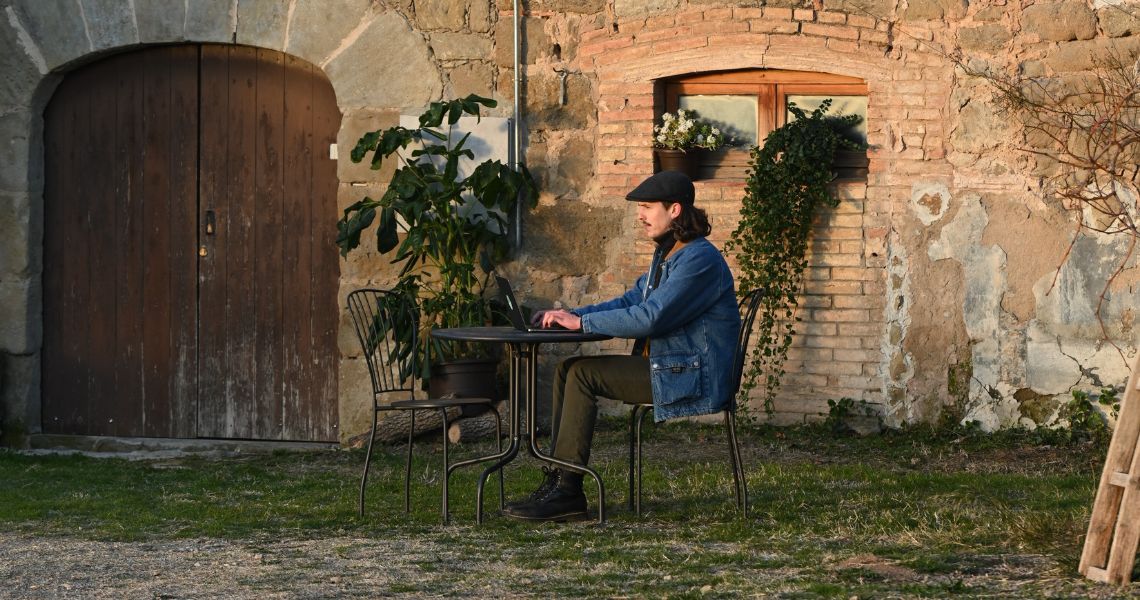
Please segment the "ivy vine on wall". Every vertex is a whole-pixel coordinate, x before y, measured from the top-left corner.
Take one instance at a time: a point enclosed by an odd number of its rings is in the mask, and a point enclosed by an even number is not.
[[[774,412],[773,401],[784,372],[784,365],[795,331],[797,300],[807,265],[806,250],[813,222],[820,206],[836,206],[838,202],[828,186],[835,178],[832,167],[836,152],[842,149],[857,150],[863,147],[842,134],[861,120],[858,115],[827,116],[831,102],[828,98],[809,114],[792,104],[787,105],[795,119],[769,133],[763,146],[753,148],[739,222],[725,249],[736,256],[739,272],[739,293],[744,294],[759,287],[766,290],[756,321],[755,343],[741,387],[742,405],[747,406],[746,399],[762,378],[764,382],[764,409],[770,415]]]

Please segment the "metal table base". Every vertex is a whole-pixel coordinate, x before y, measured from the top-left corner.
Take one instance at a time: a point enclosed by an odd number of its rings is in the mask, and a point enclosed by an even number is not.
[[[477,487],[477,504],[476,523],[481,524],[483,520],[483,493],[486,480],[490,475],[516,459],[524,443],[530,455],[542,461],[588,475],[594,479],[598,488],[598,524],[605,524],[605,503],[604,482],[598,473],[587,466],[562,460],[543,452],[537,445],[537,367],[538,347],[543,343],[574,343],[605,340],[608,336],[580,333],[523,332],[510,327],[472,327],[434,330],[432,336],[442,339],[472,341],[499,342],[506,345],[510,355],[509,391],[510,445],[498,454],[470,459],[450,465],[445,476],[448,479],[453,471],[461,467],[484,462],[495,461],[481,473]],[[522,421],[524,413],[527,417],[527,429],[523,432]]]

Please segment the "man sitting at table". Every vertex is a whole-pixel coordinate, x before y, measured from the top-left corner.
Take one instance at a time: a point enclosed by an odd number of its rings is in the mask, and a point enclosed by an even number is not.
[[[656,421],[723,411],[731,400],[730,377],[740,322],[732,275],[720,251],[705,239],[712,230],[705,211],[694,206],[694,186],[686,174],[665,170],[648,178],[625,197],[637,203],[637,218],[647,237],[657,244],[649,269],[624,295],[608,301],[570,310],[554,310],[538,312],[533,320],[547,327],[557,324],[569,329],[637,340],[632,355],[579,356],[567,359],[559,366],[553,388],[552,445],[554,458],[583,465],[588,464],[599,396],[635,404],[652,395]],[[537,521],[578,519],[588,513],[581,472],[544,467],[544,481],[526,500],[508,505],[505,514],[517,518]]]

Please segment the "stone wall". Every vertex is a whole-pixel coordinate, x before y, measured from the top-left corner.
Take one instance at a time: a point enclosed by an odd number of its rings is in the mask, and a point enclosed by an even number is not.
[[[1020,126],[993,106],[993,88],[955,65],[1068,79],[1092,68],[1098,56],[1140,51],[1138,9],[1126,3],[894,0],[534,0],[524,3],[522,90],[525,159],[542,182],[540,206],[525,216],[522,253],[508,269],[529,301],[578,305],[618,294],[645,266],[651,248],[634,234],[632,207],[621,197],[652,170],[650,138],[656,107],[654,80],[684,73],[741,68],[772,68],[827,72],[863,78],[869,90],[870,175],[835,188],[843,202],[817,224],[797,336],[775,420],[781,424],[819,417],[830,399],[849,397],[874,403],[892,425],[949,418],[979,420],[986,428],[1050,422],[1071,389],[1123,384],[1128,367],[1113,345],[1104,343],[1094,306],[1128,240],[1084,234],[1068,252],[1073,222],[1042,190],[1040,177],[1052,168],[1021,151]],[[57,82],[74,67],[109,53],[157,43],[204,42],[247,44],[281,50],[319,65],[331,81],[344,117],[338,141],[343,158],[362,132],[395,124],[401,114],[417,114],[429,101],[477,92],[500,100],[495,116],[509,116],[513,99],[511,3],[506,0],[214,0],[136,0],[132,2],[0,0],[0,386],[5,427],[35,432],[39,425],[40,275],[42,271],[42,112]],[[346,323],[341,336],[341,430],[344,441],[365,430],[368,416],[367,380]],[[1109,291],[1103,318],[1110,339],[1129,356],[1136,351],[1132,324],[1137,272],[1129,268]],[[717,245],[731,233],[744,186],[737,181],[699,181],[698,200],[711,213]],[[367,247],[342,262],[341,291],[391,281],[391,267]],[[340,206],[380,189],[390,174],[340,160]],[[555,352],[622,352],[627,345],[614,341]]]

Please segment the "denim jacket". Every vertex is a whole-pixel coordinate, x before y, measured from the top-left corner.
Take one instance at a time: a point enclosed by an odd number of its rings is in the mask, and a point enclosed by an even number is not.
[[[690,242],[665,259],[660,248],[654,255],[649,271],[638,278],[634,286],[623,295],[608,301],[579,308],[571,311],[580,316],[582,331],[626,338],[649,338],[649,357],[655,419],[659,421],[677,417],[714,413],[726,409],[735,390],[731,389],[733,363],[740,322],[732,275],[720,251],[703,237]],[[661,273],[656,288],[649,288],[650,274],[660,267]]]

